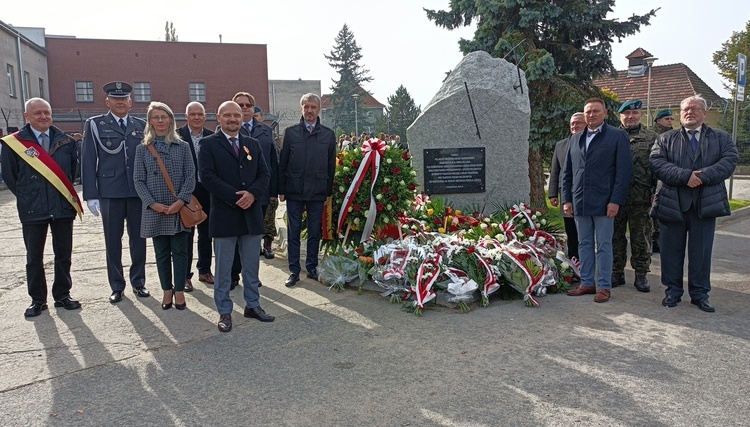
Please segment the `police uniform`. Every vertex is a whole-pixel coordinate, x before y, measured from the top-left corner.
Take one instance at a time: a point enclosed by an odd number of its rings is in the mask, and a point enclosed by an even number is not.
[[[640,292],[648,292],[650,288],[646,276],[650,270],[651,256],[650,244],[651,238],[651,221],[649,215],[651,199],[655,189],[655,179],[650,167],[649,156],[652,147],[657,137],[655,132],[639,124],[635,127],[630,129],[623,129],[628,132],[633,163],[633,171],[626,204],[620,208],[614,222],[613,247],[613,286],[624,285],[624,270],[627,259],[627,241],[626,232],[629,225],[629,231],[631,251],[631,265],[635,272],[636,277],[635,286]],[[628,109],[641,109],[641,101],[629,101],[620,108],[618,114]]]
[[[128,231],[131,261],[130,274],[130,282],[138,296],[148,296],[145,285],[146,239],[140,237],[142,205],[134,187],[133,174],[136,147],[141,144],[144,136],[145,121],[128,114],[121,125],[120,119],[110,111],[106,114],[93,117],[86,121],[84,141],[82,151],[82,176],[83,196],[86,201],[99,200],[103,223],[109,284],[113,292],[109,302],[119,302],[126,285],[122,264],[122,239],[125,223]],[[133,86],[123,82],[110,82],[103,87],[108,98],[128,98]]]

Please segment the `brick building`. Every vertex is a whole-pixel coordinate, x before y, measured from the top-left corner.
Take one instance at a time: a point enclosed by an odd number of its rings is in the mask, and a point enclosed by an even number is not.
[[[247,91],[254,95],[257,105],[265,111],[269,108],[267,45],[244,44],[87,39],[56,36],[46,36],[46,43],[49,78],[49,98],[53,107],[53,117],[56,125],[67,132],[81,131],[85,118],[108,112],[102,87],[109,81],[121,80],[133,84],[134,90],[131,96],[133,103],[131,114],[143,117],[151,100],[165,102],[173,109],[179,122],[184,120],[185,107],[191,100],[199,101],[205,105],[209,118],[206,127],[215,128],[215,112],[222,102],[230,99],[237,91]]]

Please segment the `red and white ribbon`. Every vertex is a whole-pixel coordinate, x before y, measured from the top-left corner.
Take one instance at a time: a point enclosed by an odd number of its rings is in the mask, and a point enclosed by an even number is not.
[[[421,266],[419,267],[416,279],[416,286],[412,286],[412,291],[415,296],[415,305],[422,310],[425,304],[436,297],[435,293],[432,288],[437,279],[440,274],[440,266],[442,258],[439,254],[435,254],[424,260]],[[429,277],[425,278],[426,274],[431,274]]]

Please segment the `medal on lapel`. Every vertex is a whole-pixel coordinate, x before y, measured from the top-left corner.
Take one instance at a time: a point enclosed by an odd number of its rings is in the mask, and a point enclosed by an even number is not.
[[[249,149],[245,146],[243,146],[243,148],[247,155],[246,157],[248,161],[252,160],[252,155],[251,157]]]

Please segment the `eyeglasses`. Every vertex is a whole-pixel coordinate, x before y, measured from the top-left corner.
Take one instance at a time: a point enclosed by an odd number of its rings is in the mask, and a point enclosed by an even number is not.
[[[245,108],[251,108],[255,106],[249,103],[237,103],[240,107]]]
[[[170,116],[151,116],[150,119],[151,120],[159,122],[160,121],[167,121],[171,119]]]
[[[699,111],[703,111],[704,109],[700,107],[688,107],[686,108],[682,108],[681,111],[684,112],[689,112],[693,111],[694,112]]]

